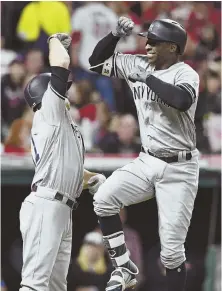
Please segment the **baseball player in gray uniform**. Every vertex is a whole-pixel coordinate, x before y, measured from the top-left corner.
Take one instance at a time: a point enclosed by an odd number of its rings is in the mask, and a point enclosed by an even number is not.
[[[121,291],[135,286],[138,269],[130,259],[125,242],[123,230],[118,213],[122,207],[138,203],[156,197],[158,207],[159,227],[159,233],[161,244],[161,260],[166,269],[167,285],[169,291],[184,291],[186,277],[184,244],[191,218],[198,186],[199,167],[198,162],[198,151],[196,147],[194,119],[198,95],[199,76],[190,66],[180,61],[179,57],[184,51],[187,39],[186,31],[180,24],[170,19],[156,20],[150,25],[148,32],[139,34],[147,38],[146,47],[147,55],[133,55],[114,52],[120,38],[132,34],[134,23],[126,17],[120,17],[115,30],[99,41],[89,59],[91,70],[107,76],[125,79],[132,91],[138,115],[142,146],[142,150],[138,157],[130,163],[114,172],[99,189],[94,198],[94,209],[98,217],[104,238],[104,244],[108,248],[109,254],[115,268],[107,285],[106,291]]]
[[[81,193],[83,188],[88,188],[93,195],[101,183],[105,180],[105,176],[84,170],[84,148],[82,136],[69,113],[69,105],[66,93],[71,84],[68,80],[70,71],[68,70],[70,59],[67,50],[72,39],[66,34],[55,34],[49,38],[49,60],[51,68],[51,73],[41,74],[35,77],[30,81],[25,89],[25,99],[35,113],[31,133],[31,151],[35,167],[35,174],[32,183],[31,192],[22,204],[20,212],[20,228],[23,240],[23,262],[21,291],[67,291],[67,285],[66,279],[71,255],[72,229],[72,209],[76,208],[78,204],[77,200]]]

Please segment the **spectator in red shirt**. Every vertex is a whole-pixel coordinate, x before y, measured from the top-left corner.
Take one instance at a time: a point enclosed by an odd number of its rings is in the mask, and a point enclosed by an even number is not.
[[[23,153],[30,152],[30,141],[31,129],[31,125],[28,121],[21,119],[18,119],[14,120],[9,130],[9,132],[4,144],[5,146],[5,150],[4,148],[5,153]]]
[[[175,4],[171,1],[160,1],[156,2],[152,1],[151,3],[146,3],[146,1],[141,3],[142,7],[141,5],[142,11],[142,18],[143,22],[151,22],[156,19],[172,18],[171,17],[171,11],[173,8]]]
[[[220,35],[220,26],[221,28],[220,21],[220,13],[214,8],[212,4],[208,2],[207,3],[200,1],[202,2],[194,2],[194,8],[189,17],[187,23],[187,31],[191,34],[194,39],[199,40],[201,35],[201,31],[204,26],[210,23],[214,25],[215,29],[216,27],[218,32]]]

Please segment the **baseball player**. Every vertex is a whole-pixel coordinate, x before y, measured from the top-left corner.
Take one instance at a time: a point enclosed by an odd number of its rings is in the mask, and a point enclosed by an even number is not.
[[[70,46],[71,38],[65,34],[54,34],[49,39],[49,60],[51,68],[51,74],[40,74],[30,81],[25,89],[25,99],[35,113],[31,133],[31,152],[35,167],[35,174],[32,183],[30,195],[23,201],[20,212],[20,228],[23,240],[23,262],[21,291],[63,291],[67,290],[66,278],[70,261],[72,233],[72,209],[76,208],[78,204],[77,200],[83,188],[88,188],[92,194],[96,192],[99,185],[105,180],[105,176],[84,170],[84,147],[82,137],[76,125],[71,118],[68,110],[67,91],[72,84],[68,82],[70,58],[66,49]]]
[[[180,291],[184,290],[186,276],[184,244],[191,218],[198,186],[199,167],[198,162],[198,152],[196,145],[194,118],[198,96],[199,78],[197,73],[188,65],[180,61],[179,57],[184,51],[187,39],[186,31],[180,24],[170,19],[156,20],[150,25],[148,32],[139,34],[147,38],[146,47],[147,55],[136,55],[113,53],[120,38],[132,34],[134,24],[129,18],[121,17],[118,21],[116,29],[98,42],[89,60],[92,70],[103,75],[125,79],[133,94],[138,116],[142,146],[142,150],[138,157],[130,163],[114,172],[99,189],[94,198],[94,208],[99,220],[103,234],[105,246],[108,248],[109,254],[115,268],[107,285],[106,291],[118,291],[135,286],[138,269],[129,257],[119,216],[119,212],[122,207],[142,202],[155,196],[157,201],[159,222],[159,233],[161,245],[161,260],[166,269],[168,291]]]

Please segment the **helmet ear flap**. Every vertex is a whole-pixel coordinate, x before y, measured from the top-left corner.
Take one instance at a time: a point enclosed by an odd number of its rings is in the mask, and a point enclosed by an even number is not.
[[[67,84],[67,92],[69,90],[72,84],[72,81],[68,81]]]

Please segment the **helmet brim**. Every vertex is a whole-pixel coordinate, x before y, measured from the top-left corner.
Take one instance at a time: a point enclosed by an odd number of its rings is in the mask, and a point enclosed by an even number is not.
[[[139,36],[146,37],[146,38],[162,42],[168,42],[167,40],[159,38],[159,37],[152,33],[148,31],[149,32],[146,32],[138,33]]]
[[[138,36],[147,37],[147,32],[142,32],[137,34]]]

